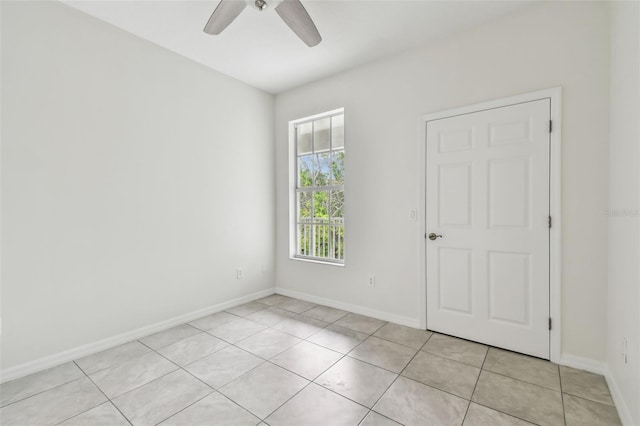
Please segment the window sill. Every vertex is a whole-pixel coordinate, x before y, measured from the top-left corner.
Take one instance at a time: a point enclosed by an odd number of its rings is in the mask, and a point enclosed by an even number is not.
[[[341,263],[321,260],[321,259],[292,256],[288,259],[292,260],[310,263],[321,264],[325,265],[341,267],[345,267],[345,263],[343,262]]]

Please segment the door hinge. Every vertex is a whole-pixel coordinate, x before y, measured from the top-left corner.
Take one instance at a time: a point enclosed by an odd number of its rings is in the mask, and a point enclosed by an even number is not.
[[[551,228],[552,226],[552,217],[550,216],[548,216],[548,227]]]
[[[552,319],[550,316],[548,319],[548,326],[549,330],[552,330]]]
[[[549,120],[549,133],[552,133],[553,128],[552,121],[553,120]]]

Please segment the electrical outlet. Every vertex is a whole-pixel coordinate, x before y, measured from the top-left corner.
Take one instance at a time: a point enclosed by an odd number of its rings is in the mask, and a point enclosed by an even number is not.
[[[416,221],[417,219],[417,210],[415,209],[410,209],[409,212],[409,219],[413,221]]]
[[[243,279],[244,277],[244,272],[242,268],[237,268],[236,271],[237,279]]]
[[[623,343],[622,354],[624,363],[627,364],[628,362],[628,340],[625,336],[625,338],[623,338]]]
[[[370,275],[368,279],[368,286],[372,288],[376,287],[375,286],[375,277],[374,275]]]

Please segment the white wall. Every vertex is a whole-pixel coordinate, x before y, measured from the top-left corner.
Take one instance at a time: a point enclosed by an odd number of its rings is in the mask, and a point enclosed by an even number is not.
[[[273,97],[206,68],[56,2],[2,2],[2,369],[9,367],[274,286],[274,222]],[[246,279],[236,281],[235,266],[245,267]]]
[[[610,146],[609,155],[609,204],[610,214],[608,218],[609,240],[609,267],[607,337],[607,361],[609,369],[622,398],[623,403],[629,411],[629,424],[640,425],[640,212],[640,2],[613,2],[612,6]],[[623,341],[626,337],[628,344],[627,364],[623,358]],[[617,400],[619,411],[625,410],[621,405]]]
[[[563,353],[600,361],[605,359],[606,282],[607,278],[607,222],[604,212],[607,207],[608,175],[609,10],[605,2],[559,2],[539,5],[419,49],[346,72],[276,96],[277,282],[282,288],[355,304],[405,318],[416,323],[420,320],[421,288],[419,247],[423,242],[418,223],[409,220],[408,209],[420,208],[420,142],[419,117],[423,114],[557,86],[563,86],[563,278]],[[345,107],[346,127],[346,247],[347,267],[341,268],[289,260],[287,121],[339,107]],[[376,274],[376,288],[367,287],[368,274]]]

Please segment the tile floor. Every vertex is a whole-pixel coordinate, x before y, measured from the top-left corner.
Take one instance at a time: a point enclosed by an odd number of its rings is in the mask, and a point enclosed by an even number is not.
[[[363,426],[412,425],[620,425],[618,415],[603,377],[537,359],[430,332],[413,329],[279,295],[272,295],[42,372],[0,385],[0,423],[4,426],[69,425],[87,426],[150,425],[274,425],[359,425]]]

